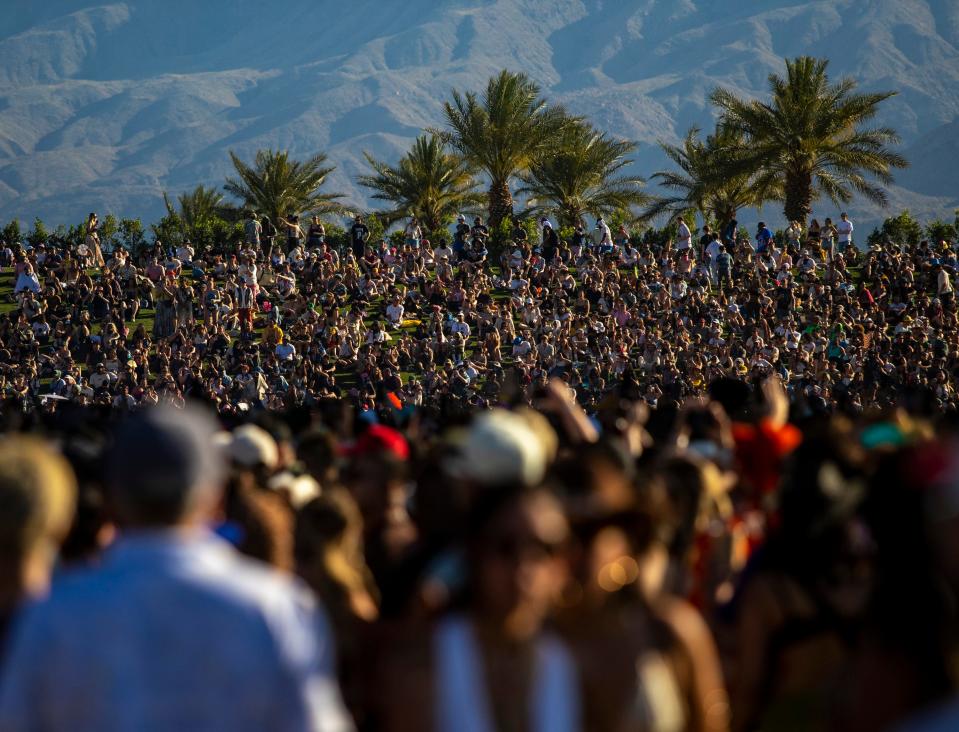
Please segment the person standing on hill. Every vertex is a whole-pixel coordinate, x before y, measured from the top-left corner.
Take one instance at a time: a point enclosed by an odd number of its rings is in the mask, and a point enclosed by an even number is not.
[[[547,218],[542,218],[542,250],[544,258],[547,263],[551,262],[557,253],[559,246],[559,240],[558,235]]]
[[[369,229],[363,220],[362,216],[357,215],[353,224],[350,230],[351,247],[355,258],[358,260],[362,258],[365,252],[366,244],[370,237],[370,233]]]
[[[255,212],[250,212],[250,216],[244,227],[245,240],[248,245],[255,250],[260,248],[260,240],[262,232],[262,226],[259,221]]]
[[[261,235],[261,247],[268,259],[272,256],[272,252],[277,234],[277,229],[270,219],[265,214],[262,218]]]
[[[850,221],[846,212],[842,212],[840,220],[835,226],[837,233],[837,250],[840,254],[844,254],[847,249],[852,245],[852,237],[854,229],[853,223]]]
[[[676,246],[677,252],[682,252],[691,248],[692,244],[692,233],[689,227],[683,217],[679,217],[677,220],[678,227],[677,232],[677,244]]]

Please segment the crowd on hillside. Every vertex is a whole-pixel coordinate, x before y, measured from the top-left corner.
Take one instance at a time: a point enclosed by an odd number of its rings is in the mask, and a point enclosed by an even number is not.
[[[373,240],[361,217],[352,222],[347,248],[328,247],[322,222],[250,216],[243,245],[217,253],[156,244],[146,252],[102,251],[93,214],[82,245],[5,243],[0,258],[15,293],[0,321],[0,432],[0,730],[550,730],[646,731],[954,729],[959,723],[959,581],[956,368],[955,242],[889,242],[860,250],[849,218],[791,223],[779,237],[763,224],[749,237],[732,220],[716,232],[679,220],[675,238],[660,245],[638,243],[601,219],[564,237],[544,218],[533,241],[520,225],[507,245],[494,245],[482,220],[460,217],[448,240],[427,241],[412,220],[399,246]]]
[[[141,252],[101,251],[95,214],[88,220],[86,241],[75,248],[53,240],[32,247],[5,241],[0,264],[13,280],[15,308],[0,316],[0,381],[5,397],[25,409],[52,408],[64,400],[130,410],[144,404],[202,399],[224,414],[314,405],[343,397],[375,413],[393,406],[442,410],[491,406],[509,383],[531,393],[556,375],[576,390],[578,400],[590,412],[625,374],[634,373],[649,407],[699,394],[721,375],[751,381],[776,373],[783,379],[792,400],[803,410],[858,412],[871,405],[888,405],[903,388],[923,393],[934,409],[954,409],[957,325],[952,280],[957,264],[954,242],[887,243],[862,251],[853,245],[853,223],[844,215],[835,222],[790,223],[778,240],[762,222],[752,240],[733,220],[716,232],[679,219],[676,237],[658,246],[632,241],[624,226],[614,232],[602,219],[563,240],[547,218],[533,241],[519,224],[510,240],[493,246],[484,222],[461,217],[447,239],[428,241],[414,219],[406,226],[402,245],[373,240],[361,217],[349,229],[350,246],[330,247],[319,219],[307,225],[292,215],[274,223],[252,214],[241,245],[200,253],[187,242],[173,248],[159,241]]]

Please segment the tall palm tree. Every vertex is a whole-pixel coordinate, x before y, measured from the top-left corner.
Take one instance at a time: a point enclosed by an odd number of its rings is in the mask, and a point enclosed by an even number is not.
[[[627,156],[636,150],[637,143],[612,139],[584,122],[576,121],[569,124],[557,143],[555,150],[542,151],[533,161],[528,171],[520,175],[523,186],[517,191],[517,195],[526,195],[533,212],[557,211],[561,225],[575,225],[587,213],[598,216],[631,211],[633,207],[646,203],[650,198],[642,190],[644,180],[638,176],[620,173],[633,161]]]
[[[358,180],[360,184],[375,191],[371,198],[391,202],[394,208],[378,214],[387,226],[406,216],[414,215],[429,230],[439,229],[461,210],[474,210],[485,198],[476,190],[477,184],[471,167],[462,156],[450,152],[443,141],[435,134],[418,136],[411,148],[395,167],[364,154],[375,174],[362,176]]]
[[[488,175],[490,183],[488,207],[490,228],[496,228],[502,220],[513,214],[513,200],[509,185],[512,178],[526,170],[537,156],[548,147],[567,124],[569,119],[560,107],[550,106],[540,96],[540,88],[524,74],[504,70],[490,79],[481,99],[472,91],[462,95],[454,89],[451,102],[444,104],[446,119],[450,129],[446,138],[468,161]]]
[[[231,150],[230,155],[238,177],[226,179],[224,190],[243,201],[243,205],[269,216],[274,223],[292,212],[298,214],[312,214],[343,213],[347,210],[336,200],[342,198],[342,194],[320,192],[327,177],[336,167],[326,166],[327,156],[321,152],[304,161],[292,160],[287,151],[259,150],[252,166],[242,161]]]
[[[178,195],[176,201],[180,208],[177,210],[167,193],[163,194],[165,206],[169,215],[179,217],[188,229],[194,228],[199,222],[217,217],[223,217],[224,210],[228,208],[224,204],[223,195],[216,189],[198,185],[194,190]]]
[[[849,202],[856,192],[879,204],[888,201],[884,190],[869,180],[874,177],[882,184],[892,183],[891,169],[907,167],[907,160],[887,147],[898,142],[896,131],[887,127],[863,128],[863,124],[875,116],[881,103],[896,92],[864,94],[853,93],[857,83],[847,78],[831,85],[826,71],[828,60],[800,57],[786,62],[786,78],[773,74],[768,77],[773,97],[769,103],[740,99],[726,89],[716,89],[710,98],[721,110],[723,123],[742,133],[746,137],[738,152],[737,170],[763,170],[783,187],[784,215],[789,220],[805,221],[811,212],[811,203],[823,194],[837,204]]]
[[[726,126],[718,125],[714,133],[702,140],[699,128],[695,126],[689,129],[681,145],[677,146],[660,142],[660,147],[679,170],[659,170],[650,177],[670,191],[669,195],[656,196],[643,214],[643,219],[652,219],[668,213],[670,223],[688,210],[698,211],[704,220],[712,220],[722,225],[734,218],[738,209],[761,206],[765,201],[776,197],[779,191],[774,180],[761,171],[732,169],[738,165],[736,156],[744,143],[744,136],[739,132]]]

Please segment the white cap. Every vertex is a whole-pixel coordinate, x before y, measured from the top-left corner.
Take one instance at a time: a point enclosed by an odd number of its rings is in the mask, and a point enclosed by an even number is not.
[[[271,470],[276,468],[279,461],[279,450],[276,442],[270,434],[256,425],[244,425],[234,430],[229,449],[229,455],[233,462],[244,467],[254,467],[258,465],[262,465]]]
[[[547,449],[528,421],[521,416],[502,409],[494,409],[476,416],[467,434],[459,455],[449,460],[446,466],[453,475],[485,485],[519,484],[533,487],[544,478],[548,460]]]

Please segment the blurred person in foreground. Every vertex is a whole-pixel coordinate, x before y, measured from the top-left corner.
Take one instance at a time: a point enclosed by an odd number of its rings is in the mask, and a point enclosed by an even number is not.
[[[38,439],[11,437],[0,443],[0,655],[5,650],[8,632],[18,609],[25,600],[41,597],[48,591],[52,571],[61,543],[69,532],[75,509],[77,487],[74,474],[63,457]]]
[[[191,408],[181,411],[159,408],[138,414],[121,425],[106,461],[107,495],[121,534],[98,567],[58,579],[46,600],[27,610],[11,641],[8,672],[0,690],[0,730],[263,730],[344,730],[352,726],[344,710],[335,678],[332,642],[323,614],[306,588],[260,564],[251,563],[206,529],[221,499],[225,474],[221,453],[213,447],[214,423],[210,417]]]
[[[581,728],[578,682],[574,662],[564,643],[544,626],[565,578],[564,552],[569,530],[558,500],[546,490],[503,486],[487,490],[470,512],[466,541],[467,589],[463,600],[435,623],[430,633],[409,639],[410,645],[389,661],[381,697],[386,729],[491,732],[495,730],[531,730],[535,732],[562,732]]]

